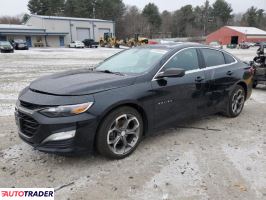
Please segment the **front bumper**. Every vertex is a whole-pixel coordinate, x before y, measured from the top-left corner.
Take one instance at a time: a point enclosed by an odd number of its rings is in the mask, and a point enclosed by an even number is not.
[[[89,113],[84,113],[80,115],[70,117],[50,118],[43,115],[38,112],[38,110],[30,110],[23,107],[18,103],[17,104],[15,114],[16,123],[18,127],[18,133],[21,139],[36,149],[44,152],[60,154],[64,154],[90,152],[93,150],[95,134],[96,134],[97,123],[96,116]],[[47,140],[53,135],[60,133],[65,133],[72,132],[75,131],[75,136],[70,138],[59,140]]]
[[[13,53],[15,51],[12,49],[1,49],[0,52],[3,53]]]
[[[17,47],[16,50],[28,50],[30,48],[26,47]]]

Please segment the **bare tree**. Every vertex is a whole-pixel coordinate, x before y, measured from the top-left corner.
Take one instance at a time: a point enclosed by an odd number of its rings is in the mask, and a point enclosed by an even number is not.
[[[21,19],[17,16],[4,16],[0,17],[0,24],[21,24]]]
[[[126,13],[123,18],[123,24],[124,30],[123,37],[133,37],[133,36],[135,33],[146,34],[149,32],[149,29],[147,20],[142,15],[140,10],[135,6],[127,6],[126,11]]]

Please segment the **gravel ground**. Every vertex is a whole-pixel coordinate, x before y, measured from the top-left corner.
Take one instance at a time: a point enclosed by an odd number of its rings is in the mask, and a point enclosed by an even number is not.
[[[123,160],[111,161],[101,157],[91,155],[71,158],[45,154],[34,150],[18,138],[15,123],[12,115],[15,101],[19,91],[37,77],[55,72],[92,66],[119,50],[109,49],[88,49],[84,50],[70,49],[33,49],[29,51],[21,51],[14,54],[0,54],[0,124],[1,128],[0,135],[0,187],[53,187],[56,191],[56,199],[63,200],[67,199],[80,200],[100,199],[113,200],[135,199],[152,200],[197,200],[202,199],[229,200],[233,199],[246,200],[256,200],[266,199],[266,121],[265,117],[266,109],[266,86],[261,86],[253,92],[251,99],[247,101],[243,114],[235,119],[230,119],[217,115],[211,116],[184,124],[178,126],[183,128],[170,129],[160,133],[155,136],[144,139],[134,154]],[[230,50],[230,52],[244,60],[250,60],[255,56],[256,48],[248,50]]]

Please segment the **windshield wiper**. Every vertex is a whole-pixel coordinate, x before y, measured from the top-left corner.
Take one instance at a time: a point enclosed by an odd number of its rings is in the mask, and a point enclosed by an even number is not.
[[[98,71],[97,69],[96,71],[104,73],[113,74],[120,75],[121,76],[125,76],[123,73],[119,72],[115,72],[108,70],[100,70]]]

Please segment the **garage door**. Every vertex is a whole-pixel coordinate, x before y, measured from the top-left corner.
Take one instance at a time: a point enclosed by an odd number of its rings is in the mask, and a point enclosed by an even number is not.
[[[98,29],[99,37],[103,37],[104,35],[104,33],[110,33],[110,29],[106,29],[100,28]]]
[[[77,39],[78,41],[82,41],[86,39],[91,39],[90,34],[90,29],[88,28],[77,28]]]
[[[0,41],[6,41],[7,39],[7,37],[5,36],[0,36]]]

